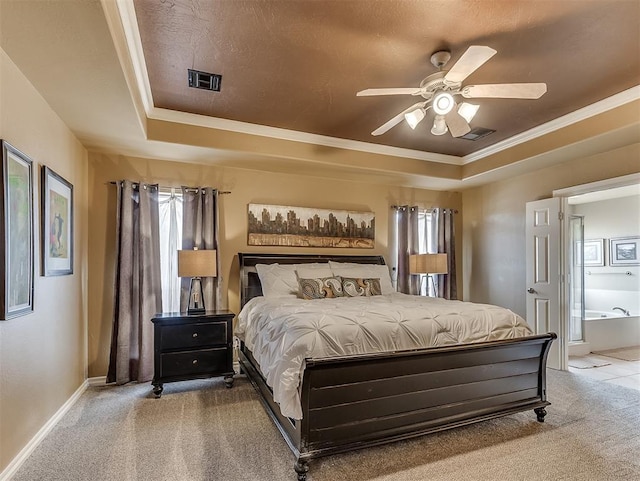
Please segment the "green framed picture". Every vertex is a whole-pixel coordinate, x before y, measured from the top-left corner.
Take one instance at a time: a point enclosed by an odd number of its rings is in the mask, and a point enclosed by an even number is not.
[[[33,312],[34,282],[34,228],[32,160],[2,139],[2,186],[3,190],[0,227],[2,231],[0,237],[2,245],[0,256],[4,274],[0,279],[2,285],[0,291],[0,320],[7,320]]]

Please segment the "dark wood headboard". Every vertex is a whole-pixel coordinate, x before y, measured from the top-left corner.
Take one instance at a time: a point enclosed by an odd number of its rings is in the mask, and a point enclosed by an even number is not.
[[[377,255],[331,255],[309,254],[272,254],[250,253],[239,253],[240,281],[240,294],[241,308],[253,297],[262,296],[262,289],[255,265],[260,264],[296,264],[333,261],[336,262],[346,262],[366,264],[385,264],[384,257]]]

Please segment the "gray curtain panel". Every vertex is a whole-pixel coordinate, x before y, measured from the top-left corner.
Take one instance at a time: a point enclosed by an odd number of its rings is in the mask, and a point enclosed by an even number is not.
[[[159,235],[158,186],[123,181],[117,183],[116,268],[114,291],[114,312],[110,358],[107,381],[122,384],[132,381],[145,382],[151,380],[153,373],[154,352],[152,316],[162,311],[162,302]]]
[[[447,253],[448,270],[448,274],[441,274],[437,275],[437,284],[438,296],[446,299],[457,300],[457,280],[456,273],[454,217],[456,212],[451,209],[446,209],[436,208],[437,223],[438,253]]]
[[[220,274],[220,252],[218,246],[218,191],[209,187],[182,187],[183,203],[182,249],[216,249],[216,263],[218,267],[218,276],[214,278],[206,278],[202,279],[205,309],[212,310],[222,308],[221,301],[221,292],[222,280]],[[188,298],[190,282],[190,278],[182,278],[181,283],[181,299],[180,303],[181,311],[186,311],[188,304]]]
[[[397,206],[395,227],[397,242],[397,290],[403,293],[415,295],[419,293],[419,276],[409,274],[409,256],[418,253],[419,242],[418,225],[418,216],[419,212],[418,207],[414,206]]]

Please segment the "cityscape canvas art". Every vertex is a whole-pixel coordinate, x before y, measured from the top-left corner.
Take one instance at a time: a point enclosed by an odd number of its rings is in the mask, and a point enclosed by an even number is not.
[[[343,210],[317,209],[313,208],[258,204],[248,204],[248,245],[266,246],[311,247],[338,247],[373,248],[375,239],[375,214],[371,212],[358,212]]]

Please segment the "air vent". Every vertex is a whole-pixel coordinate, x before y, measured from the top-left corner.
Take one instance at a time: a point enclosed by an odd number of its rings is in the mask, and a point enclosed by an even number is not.
[[[188,69],[188,81],[189,87],[202,89],[214,91],[220,91],[222,75],[214,74],[196,70]]]
[[[458,138],[474,141],[485,137],[495,132],[495,130],[478,127],[473,129],[466,134]]]

